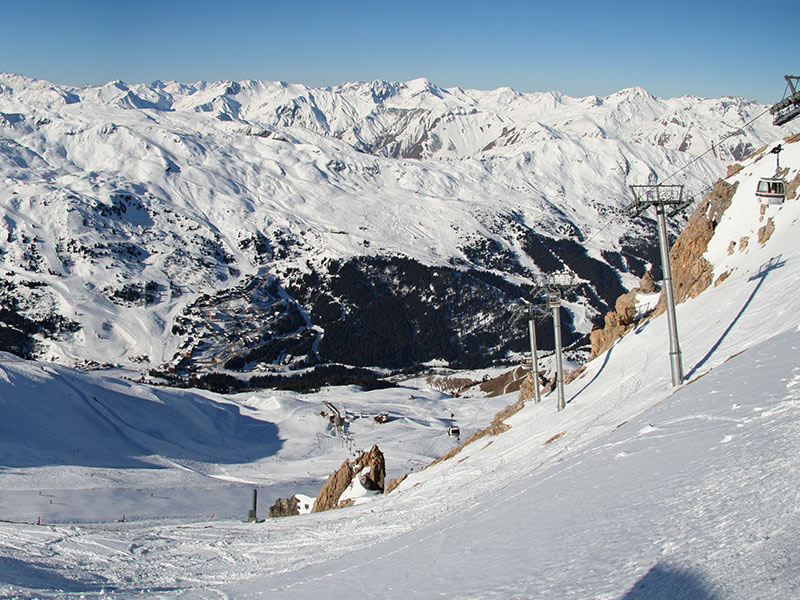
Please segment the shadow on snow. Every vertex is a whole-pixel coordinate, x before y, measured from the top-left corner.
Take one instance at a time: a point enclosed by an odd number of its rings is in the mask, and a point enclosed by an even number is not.
[[[120,380],[100,385],[96,379],[65,370],[44,370],[44,375],[30,369],[26,372],[6,371],[7,381],[0,383],[0,469],[63,465],[103,468],[162,468],[146,458],[155,455],[169,460],[207,462],[232,464],[252,461],[276,454],[282,445],[276,424],[243,415],[238,405],[215,400],[189,390],[137,387]]]
[[[759,280],[757,284],[744,304],[733,320],[714,344],[700,361],[686,374],[685,379],[688,380],[703,366],[718,349],[727,336],[747,309],[759,290],[767,276],[773,270],[783,267],[785,264],[780,255],[777,256],[761,266],[758,272],[749,278],[749,281]]]
[[[687,568],[656,564],[619,600],[720,600],[720,596],[714,591],[712,586],[698,573]]]

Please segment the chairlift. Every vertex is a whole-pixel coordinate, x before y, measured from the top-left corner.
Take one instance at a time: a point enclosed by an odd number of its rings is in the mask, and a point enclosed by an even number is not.
[[[800,83],[800,76],[784,75],[787,82],[787,90],[792,92],[787,94],[782,100],[772,106],[769,111],[774,117],[773,121],[774,125],[778,126],[787,123],[800,115],[800,93],[795,84]]]
[[[762,177],[759,181],[755,194],[758,197],[766,204],[782,204],[785,199],[785,182],[780,176],[780,170],[779,155],[783,147],[779,144],[770,151],[776,155],[776,171],[774,177]]]

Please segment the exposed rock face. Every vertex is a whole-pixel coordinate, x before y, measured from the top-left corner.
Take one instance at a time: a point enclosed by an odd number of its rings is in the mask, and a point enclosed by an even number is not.
[[[759,244],[765,244],[771,236],[775,229],[773,218],[769,217],[765,225],[758,229],[757,234]]]
[[[785,185],[785,189],[786,199],[789,200],[795,199],[797,195],[798,188],[800,188],[800,172],[791,180],[787,181]]]
[[[520,390],[519,397],[523,402],[531,399],[535,398],[535,390],[534,386],[533,373],[531,372],[526,375],[522,381],[520,386]]]
[[[297,515],[299,514],[299,503],[296,495],[289,498],[280,498],[269,508],[269,517],[273,518]]]
[[[363,453],[358,457],[353,465],[353,474],[360,473],[360,481],[363,487],[369,490],[384,491],[385,475],[385,460],[383,454],[376,444],[369,451]]]
[[[385,478],[385,459],[378,446],[374,445],[369,451],[362,453],[352,464],[348,458],[328,479],[323,485],[314,503],[312,512],[320,512],[345,506],[340,500],[342,493],[348,488],[354,477],[361,473],[360,478],[361,485],[368,490],[383,491]]]
[[[657,289],[651,272],[647,271],[640,281],[639,289],[642,293],[649,294],[654,293]]]
[[[334,472],[325,482],[315,500],[312,510],[313,513],[329,510],[336,507],[342,494],[350,484],[352,477],[352,467],[349,460],[345,460],[341,467]]]
[[[508,393],[519,390],[528,371],[522,367],[518,367],[480,384],[480,390],[486,393],[487,397],[496,397]],[[532,389],[532,380],[531,382],[531,391]]]
[[[520,401],[525,402],[535,398],[535,394],[533,376],[532,372],[528,372],[521,381],[519,388],[519,397]],[[539,371],[540,393],[542,395],[548,393],[552,388],[554,384],[556,375],[554,374],[552,379],[547,376],[546,372],[542,371]]]
[[[685,229],[678,237],[670,252],[675,299],[676,303],[695,297],[711,285],[713,276],[713,266],[703,256],[716,227],[730,204],[739,183],[731,185],[720,179],[705,197],[691,217]],[[654,315],[661,314],[665,309],[665,301],[663,293]]]
[[[383,493],[388,494],[393,491],[407,478],[408,474],[406,473],[401,475],[388,481],[386,485],[385,492]]]
[[[727,168],[726,178],[729,178],[734,175],[741,171],[745,167],[739,163],[733,163],[735,164],[728,165]]]
[[[630,330],[636,319],[636,298],[638,293],[653,293],[656,289],[652,274],[648,271],[640,281],[640,286],[633,289],[625,294],[619,296],[615,304],[615,310],[606,313],[603,328],[592,331],[590,335],[591,347],[590,360],[608,349],[619,338]]]

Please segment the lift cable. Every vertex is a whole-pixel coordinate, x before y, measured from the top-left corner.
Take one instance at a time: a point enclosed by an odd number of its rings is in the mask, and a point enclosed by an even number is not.
[[[768,108],[737,129],[729,133],[711,146],[708,150],[697,156],[691,160],[685,165],[661,181],[663,183],[682,172],[694,163],[723,143],[725,141],[738,133],[769,112],[771,108]],[[613,221],[609,221],[585,240],[584,244],[589,242],[611,225]],[[715,182],[694,195],[695,198],[700,197],[712,189],[716,183]],[[692,202],[695,204],[696,200]]]
[[[683,171],[695,162],[719,146],[725,141],[734,135],[742,131],[758,119],[769,112],[771,108],[767,108],[761,113],[737,129],[729,133],[714,144],[707,150],[700,155],[691,160],[685,165],[661,181],[662,184]]]

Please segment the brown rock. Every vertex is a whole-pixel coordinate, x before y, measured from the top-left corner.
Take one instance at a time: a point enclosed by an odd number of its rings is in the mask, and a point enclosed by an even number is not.
[[[352,468],[349,460],[345,460],[341,467],[331,474],[321,488],[312,508],[313,513],[329,510],[336,507],[342,494],[350,484],[352,477]]]
[[[386,485],[384,493],[387,494],[391,493],[393,491],[407,478],[408,474],[405,473],[397,477],[389,480]]]
[[[368,451],[363,453],[358,457],[353,465],[353,473],[360,473],[360,482],[365,489],[382,492],[384,490],[385,474],[385,461],[384,456],[376,444]]]
[[[573,370],[566,373],[564,377],[564,383],[568,384],[576,380],[581,377],[584,373],[586,369],[586,365],[584,364]]]
[[[297,515],[299,514],[299,503],[296,496],[292,496],[291,498],[279,498],[269,510],[269,517],[273,518]]]
[[[535,392],[532,372],[527,372],[526,376],[521,380],[521,384],[519,388],[519,400],[525,402],[535,398]],[[549,390],[547,386],[552,384],[548,378],[546,372],[540,370],[538,374],[539,376],[539,380],[540,394],[546,394]]]
[[[793,179],[786,182],[785,187],[785,194],[787,200],[792,200],[796,198],[798,189],[800,188],[800,173],[798,173]]]
[[[619,296],[616,301],[615,306],[615,311],[620,325],[626,328],[634,322],[636,317],[636,297],[638,292],[638,288],[637,288]]]
[[[739,163],[733,163],[735,164],[728,165],[727,168],[726,178],[729,178],[734,175],[741,171],[745,166]]]
[[[362,453],[352,464],[348,459],[325,481],[315,501],[311,512],[320,512],[348,505],[339,501],[342,494],[349,486],[356,475],[360,473],[360,482],[366,489],[380,491],[384,490],[385,470],[385,459],[378,446],[374,445],[369,451]]]
[[[519,395],[519,399],[524,402],[531,399],[535,399],[535,390],[534,386],[533,373],[531,372],[524,377],[520,386]]]
[[[784,138],[783,141],[787,143],[791,143],[800,142],[800,132],[793,134]]]
[[[730,270],[723,273],[715,280],[714,285],[715,287],[719,285],[729,277],[731,273],[731,271]]]
[[[686,227],[677,238],[670,252],[670,259],[672,268],[675,302],[679,303],[698,295],[713,283],[713,267],[703,256],[716,227],[727,209],[730,205],[739,183],[730,184],[720,179],[703,199],[698,207],[690,217]],[[653,316],[658,316],[667,308],[663,292]]]
[[[654,293],[657,289],[654,281],[652,275],[651,271],[647,271],[640,281],[639,289],[642,293],[649,294]]]
[[[614,342],[625,334],[631,327],[627,324],[623,324],[619,314],[615,311],[609,311],[604,318],[604,327],[593,330],[590,334],[591,349],[590,356],[590,360],[604,352],[613,345]]]
[[[769,217],[765,225],[758,229],[757,232],[758,242],[762,244],[766,243],[771,236],[775,229],[773,218]]]
[[[518,367],[480,384],[480,390],[487,394],[487,397],[494,397],[519,390],[523,380],[527,372],[523,367]]]

